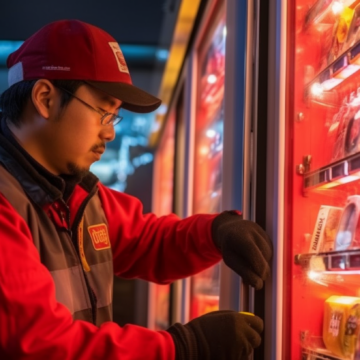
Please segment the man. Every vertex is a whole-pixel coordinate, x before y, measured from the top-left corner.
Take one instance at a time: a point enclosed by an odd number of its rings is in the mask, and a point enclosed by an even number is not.
[[[134,197],[105,188],[89,170],[90,165],[101,157],[108,142],[115,138],[114,126],[122,119],[117,115],[120,107],[137,112],[153,112],[160,104],[160,100],[132,85],[126,62],[116,41],[101,29],[77,20],[53,22],[39,30],[8,58],[9,88],[1,95],[0,162],[0,359],[148,359],[246,359],[251,350],[260,344],[263,324],[261,318],[232,311],[217,311],[195,319],[185,325],[175,324],[166,331],[154,331],[132,325],[121,327],[112,322],[112,274],[126,278],[139,278],[164,284],[194,274],[218,262],[221,258],[251,285],[259,289],[268,274],[272,248],[266,233],[255,223],[243,220],[236,211],[212,215],[197,215],[181,220],[173,214],[159,218],[152,214],[142,214],[142,204]]]

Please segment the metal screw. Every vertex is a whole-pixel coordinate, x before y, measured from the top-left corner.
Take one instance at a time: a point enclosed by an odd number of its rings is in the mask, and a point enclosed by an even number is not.
[[[305,168],[303,164],[298,164],[300,165],[296,165],[296,172],[297,174],[302,175],[305,173]]]
[[[300,331],[300,339],[301,343],[305,343],[304,342],[308,337],[309,332],[307,331]]]
[[[312,156],[310,155],[305,155],[303,158],[303,163],[305,167],[305,171],[307,172],[310,171],[310,167],[312,160]]]

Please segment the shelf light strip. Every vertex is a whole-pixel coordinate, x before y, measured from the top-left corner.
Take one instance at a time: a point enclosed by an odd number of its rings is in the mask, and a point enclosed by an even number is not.
[[[314,350],[305,350],[304,349],[303,354],[309,355],[311,356],[311,360],[340,360],[342,359],[337,357],[325,355],[320,353],[318,353]]]
[[[313,187],[317,187],[321,189],[326,189],[358,180],[360,179],[360,161],[357,161],[360,159],[359,154],[356,154],[341,163],[338,163],[332,166],[325,168],[320,169],[310,174],[304,176],[304,187],[305,189]]]
[[[350,48],[325,69],[318,74],[316,78],[306,87],[305,96],[310,94],[315,97],[321,96],[324,91],[329,91],[340,85],[343,81],[351,76],[360,70],[360,40]]]

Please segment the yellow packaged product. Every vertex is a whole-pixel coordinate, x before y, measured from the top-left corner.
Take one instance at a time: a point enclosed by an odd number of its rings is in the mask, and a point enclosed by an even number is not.
[[[355,352],[357,339],[359,334],[360,316],[360,298],[347,296],[330,296],[325,302],[323,329],[323,340],[328,350],[341,357],[349,358],[353,357]]]
[[[347,38],[350,27],[354,14],[354,10],[350,8],[346,7],[343,11],[340,17],[336,33],[336,36],[339,43],[344,43]]]

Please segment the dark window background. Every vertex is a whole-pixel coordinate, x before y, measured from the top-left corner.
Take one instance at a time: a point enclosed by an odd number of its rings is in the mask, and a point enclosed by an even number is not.
[[[92,165],[91,170],[99,177],[100,181],[111,188],[130,194],[140,199],[144,207],[144,213],[151,212],[152,194],[153,151],[148,148],[148,136],[151,131],[155,117],[154,113],[146,114],[135,114],[122,109],[121,114],[124,118],[120,124],[116,126],[116,136],[115,140],[107,144],[107,150],[103,155],[101,160]],[[148,282],[137,280],[127,280],[114,277],[114,300],[113,305],[114,321],[122,326],[127,323],[131,323],[144,326],[147,326]]]

